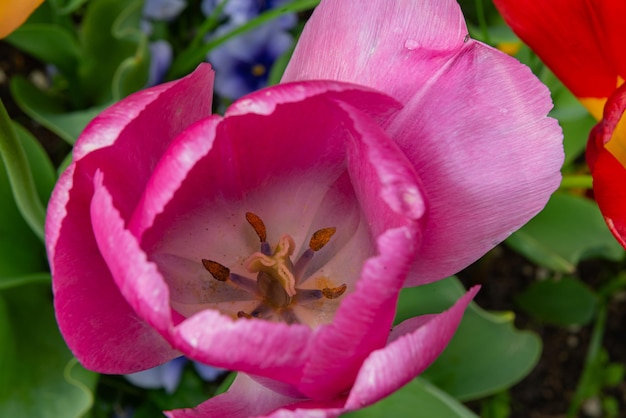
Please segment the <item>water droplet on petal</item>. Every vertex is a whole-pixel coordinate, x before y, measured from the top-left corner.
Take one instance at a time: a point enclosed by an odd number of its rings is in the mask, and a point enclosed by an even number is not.
[[[420,45],[418,41],[413,39],[409,39],[405,42],[404,46],[406,49],[411,50],[417,49]]]

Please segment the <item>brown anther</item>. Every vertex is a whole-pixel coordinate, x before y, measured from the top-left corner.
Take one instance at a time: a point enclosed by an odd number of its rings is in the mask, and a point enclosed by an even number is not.
[[[238,311],[237,314],[237,318],[241,318],[252,319],[253,317],[252,315],[248,314],[243,311]]]
[[[245,216],[247,221],[252,227],[256,233],[259,238],[261,242],[265,242],[267,237],[266,236],[266,228],[263,222],[259,216],[251,212],[246,212]]]
[[[343,295],[345,292],[347,288],[346,284],[342,284],[341,286],[333,288],[327,288],[321,289],[321,291],[325,298],[330,299],[335,299]]]
[[[202,259],[202,263],[206,270],[208,270],[215,279],[222,282],[227,281],[230,275],[230,270],[226,267],[212,260]]]
[[[324,228],[319,230],[314,233],[310,241],[309,245],[310,249],[314,251],[318,251],[322,248],[329,242],[331,238],[336,232],[336,227],[331,227],[329,228]]]

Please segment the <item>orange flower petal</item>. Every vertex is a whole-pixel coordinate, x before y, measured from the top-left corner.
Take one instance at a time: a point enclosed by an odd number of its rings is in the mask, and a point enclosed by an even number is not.
[[[6,37],[18,27],[25,22],[30,15],[44,0],[0,0],[0,39]]]

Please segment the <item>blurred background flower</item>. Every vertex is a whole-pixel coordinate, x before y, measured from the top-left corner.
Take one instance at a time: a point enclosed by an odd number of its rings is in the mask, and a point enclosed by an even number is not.
[[[215,92],[222,97],[234,100],[246,94],[266,86],[271,69],[277,59],[293,45],[294,39],[290,33],[283,30],[275,23],[267,24],[228,41],[208,54],[207,60],[211,63],[216,72],[215,85]],[[225,25],[216,32],[217,36],[232,30],[232,25]]]
[[[0,0],[0,39],[5,37],[22,24],[30,15],[44,0]]]
[[[175,392],[181,380],[184,368],[191,361],[185,357],[181,356],[159,366],[136,373],[124,375],[126,379],[136,386],[147,389],[158,389],[163,388],[167,394],[171,394]],[[216,380],[225,370],[206,365],[196,362],[192,362],[194,368],[198,374],[204,381],[211,382]]]

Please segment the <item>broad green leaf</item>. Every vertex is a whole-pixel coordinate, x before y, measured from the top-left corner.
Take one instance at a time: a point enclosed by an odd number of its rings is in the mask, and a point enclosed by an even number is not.
[[[112,29],[114,36],[118,39],[124,39],[136,42],[137,46],[134,55],[123,60],[115,72],[112,82],[112,89],[114,101],[118,101],[131,94],[145,87],[148,80],[148,75],[150,63],[150,58],[148,46],[148,39],[144,32],[140,30],[140,24],[142,18],[143,2],[139,0],[135,0],[130,3],[117,18]]]
[[[5,279],[18,277],[47,270],[45,251],[41,242],[26,223],[15,202],[14,194],[10,184],[5,164],[0,157],[0,213],[0,287]],[[30,176],[33,182],[28,200],[40,203],[41,211],[49,196],[55,181],[55,175],[47,156],[37,141],[19,125],[0,123],[0,136],[9,128],[17,133],[16,137],[2,139],[1,147],[5,156],[12,159],[10,163],[15,164],[15,158],[22,158],[6,150],[6,146],[12,141],[16,141],[11,148],[20,147],[23,152],[23,156],[28,163],[24,169]],[[20,194],[26,190],[19,189]]]
[[[21,125],[14,123],[13,125],[19,139],[23,147],[30,165],[30,169],[35,181],[35,187],[40,199],[42,203],[46,206],[57,179],[54,167],[43,147],[32,134]]]
[[[35,273],[31,274],[13,277],[6,277],[0,278],[0,291],[10,288],[25,285],[36,283],[50,283],[51,279],[49,273]],[[1,342],[5,340],[0,339]]]
[[[139,90],[146,86],[150,61],[149,54],[148,45],[145,41],[140,43],[136,55],[128,58],[123,61],[118,68],[114,76],[112,83],[112,89],[114,100],[118,101]]]
[[[587,286],[575,277],[564,277],[558,280],[547,280],[533,283],[523,292],[516,296],[516,301],[524,310],[543,321],[561,326],[576,325],[586,325],[592,320],[598,303],[597,298]]]
[[[419,378],[412,381],[388,397],[367,408],[342,415],[346,418],[376,418],[399,417],[426,418],[478,418],[476,415],[452,397],[439,389],[424,379]]]
[[[12,349],[3,348],[5,354],[0,389],[0,416],[16,418],[56,418],[60,417],[75,418],[83,416],[88,410],[93,402],[92,390],[95,385],[97,375],[83,369],[72,356],[59,333],[54,317],[49,285],[29,285],[2,291],[0,295],[4,309],[0,309],[0,314],[9,317],[0,320],[0,335],[4,336],[3,344],[10,344]]]
[[[536,217],[505,241],[508,245],[532,261],[542,266],[559,272],[572,273],[579,261],[593,257],[599,257],[615,261],[622,259],[624,255],[624,250],[617,242],[609,231],[596,204],[589,200],[584,198],[562,193],[554,193],[546,207]]]
[[[510,387],[526,376],[534,367],[539,358],[541,350],[541,340],[532,332],[514,329],[512,313],[490,313],[471,303],[455,335],[448,346],[436,361],[422,376],[454,397],[463,401],[475,399],[499,392]],[[418,315],[440,312],[451,306],[465,291],[457,278],[449,278],[426,286],[404,289],[401,294],[396,322]]]
[[[27,155],[2,102],[0,100],[0,155],[10,196],[6,197],[8,207],[11,201],[15,203],[22,217],[37,236],[43,241],[44,234],[45,209],[37,192],[34,178]]]
[[[92,108],[79,111],[68,112],[62,102],[38,89],[22,77],[17,76],[12,78],[10,85],[12,96],[21,109],[33,119],[56,134],[68,143],[73,144],[87,124],[105,108],[107,104]]]
[[[74,78],[76,73],[80,51],[77,41],[73,33],[57,25],[41,23],[25,24],[11,34],[6,40],[18,49],[22,50],[44,62],[55,65],[62,73],[69,77]]]
[[[69,14],[75,11],[88,1],[89,0],[68,0],[64,6],[57,12],[60,14]]]
[[[83,53],[80,71],[82,86],[86,96],[90,99],[92,104],[98,106],[113,101],[113,95],[112,85],[115,75],[123,61],[136,54],[138,44],[136,40],[130,40],[125,37],[120,39],[118,34],[114,32],[116,22],[119,17],[128,13],[127,8],[134,10],[136,6],[136,1],[120,0],[93,0],[88,3],[87,10],[83,19],[81,29]]]

